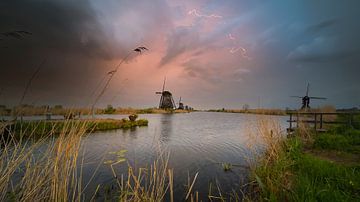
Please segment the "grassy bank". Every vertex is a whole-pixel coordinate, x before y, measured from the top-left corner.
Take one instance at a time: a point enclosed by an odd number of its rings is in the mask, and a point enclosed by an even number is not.
[[[39,138],[40,137],[51,135],[57,135],[61,133],[67,133],[75,127],[80,124],[85,124],[86,122],[85,130],[87,133],[89,132],[109,130],[122,129],[127,129],[149,125],[147,119],[141,119],[133,121],[126,119],[117,120],[113,119],[90,119],[88,120],[67,120],[45,121],[16,121],[14,124],[8,125],[7,129],[12,131],[16,137],[30,137],[30,136]]]
[[[187,113],[192,112],[189,110],[178,110],[180,109],[173,110],[169,110],[154,108],[137,109],[131,108],[118,108],[112,113],[115,114],[158,114],[175,113]]]
[[[285,201],[356,201],[360,200],[360,130],[350,127],[338,126],[333,128],[326,133],[321,134],[317,134],[304,128],[296,132],[294,137],[282,139],[276,143],[271,144],[275,146],[268,148],[260,160],[259,164],[252,169],[252,175],[255,182],[254,190],[256,194],[254,194],[256,200]]]
[[[209,112],[216,112],[233,113],[242,113],[253,114],[270,115],[286,115],[286,110],[276,109],[210,109]]]
[[[91,108],[70,108],[59,106],[40,106],[24,105],[11,108],[7,108],[5,105],[0,105],[0,116],[11,116],[12,114],[16,114],[19,116],[30,116],[50,114],[55,115],[63,115],[61,116],[67,115],[71,113],[75,115],[82,114],[92,114]],[[94,109],[94,114],[153,114],[176,113],[187,113],[195,110],[178,110],[180,109],[172,110],[167,110],[155,108],[143,108],[139,109],[130,107],[126,108],[121,107],[115,108],[110,105],[105,108],[98,108]]]

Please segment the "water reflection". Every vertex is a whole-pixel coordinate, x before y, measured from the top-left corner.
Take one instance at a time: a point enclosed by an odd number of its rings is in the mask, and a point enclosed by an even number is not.
[[[170,141],[172,133],[173,125],[173,118],[174,114],[161,114],[160,117],[160,142],[166,142]]]

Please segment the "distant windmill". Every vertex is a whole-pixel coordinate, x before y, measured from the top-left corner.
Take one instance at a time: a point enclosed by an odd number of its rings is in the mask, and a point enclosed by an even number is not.
[[[178,109],[183,110],[184,110],[184,105],[181,99],[181,96],[178,103]]]
[[[162,109],[174,109],[176,108],[172,95],[173,94],[169,91],[165,91],[165,87],[166,79],[165,77],[164,80],[163,87],[161,92],[156,92],[156,94],[161,94],[161,96],[159,104],[159,108]]]
[[[301,98],[302,100],[302,105],[301,109],[305,109],[305,110],[310,108],[309,103],[310,105],[310,99],[314,99],[325,100],[328,98],[321,97],[317,97],[309,96],[309,89],[310,85],[309,82],[307,86],[306,95],[304,96],[292,96],[290,97]]]

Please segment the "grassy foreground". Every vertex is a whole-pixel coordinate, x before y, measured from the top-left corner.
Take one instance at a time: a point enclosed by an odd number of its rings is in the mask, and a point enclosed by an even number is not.
[[[272,143],[261,160],[259,166],[254,167],[252,174],[255,184],[255,200],[264,201],[360,201],[360,130],[350,127],[342,126],[338,126],[333,128],[326,133],[320,134],[316,134],[304,128],[298,131],[294,137],[286,138]]]

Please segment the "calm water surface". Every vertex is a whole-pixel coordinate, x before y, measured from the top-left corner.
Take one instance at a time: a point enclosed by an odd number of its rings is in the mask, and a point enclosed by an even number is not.
[[[184,192],[188,174],[192,177],[198,172],[198,177],[194,187],[200,193],[202,197],[206,197],[208,192],[210,183],[219,185],[224,193],[229,192],[239,187],[246,182],[248,171],[245,167],[234,167],[231,172],[224,172],[221,165],[222,162],[241,165],[246,165],[244,157],[246,154],[246,148],[245,144],[248,138],[247,133],[249,126],[257,120],[257,115],[251,115],[231,113],[226,113],[194,112],[196,113],[172,114],[156,114],[140,115],[140,118],[145,118],[149,120],[149,126],[138,128],[134,130],[117,130],[102,132],[97,132],[85,137],[83,141],[84,155],[85,164],[83,168],[84,170],[84,179],[90,179],[97,168],[97,170],[87,192],[93,193],[98,184],[104,185],[105,184],[113,183],[113,175],[109,166],[102,162],[109,160],[116,160],[116,156],[109,153],[125,149],[127,150],[126,157],[129,164],[137,168],[149,165],[157,158],[159,151],[170,151],[169,167],[174,169],[174,182],[175,198],[181,201],[186,193]],[[115,166],[117,174],[127,173],[127,163],[123,163]],[[102,115],[101,118],[111,118],[120,119],[126,117],[122,115]],[[278,117],[274,116],[273,118],[278,119],[285,129],[285,117]],[[101,200],[101,193],[98,200]]]

